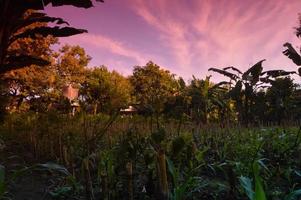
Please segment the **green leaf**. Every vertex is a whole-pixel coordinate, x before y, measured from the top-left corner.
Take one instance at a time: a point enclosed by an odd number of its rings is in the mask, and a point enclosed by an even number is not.
[[[252,180],[248,177],[241,176],[240,178],[239,176],[239,180],[241,185],[244,189],[247,195],[250,200],[253,200],[254,198],[255,193],[252,186]]]
[[[285,199],[286,200],[297,200],[297,198],[301,196],[301,189],[299,189],[294,191],[293,191],[286,196]]]
[[[52,192],[50,192],[50,195],[55,198],[59,198],[60,197],[65,196],[72,191],[72,187],[68,186],[63,186],[65,187],[61,187]]]
[[[53,163],[49,163],[51,162],[43,164],[38,164],[37,167],[42,167],[42,169],[53,171],[57,171],[62,173],[66,175],[70,175],[69,171],[64,167],[60,165]]]
[[[176,188],[178,184],[178,175],[179,177],[178,171],[174,166],[173,162],[168,158],[166,156],[166,158],[168,169],[172,177],[173,183]]]
[[[195,157],[198,162],[203,162],[204,160],[204,155],[208,150],[210,148],[206,147],[205,149],[201,150],[197,150]]]
[[[253,164],[253,168],[255,181],[255,199],[253,200],[266,200],[266,196],[264,191],[261,178],[259,174],[259,166],[258,162],[254,162]]]

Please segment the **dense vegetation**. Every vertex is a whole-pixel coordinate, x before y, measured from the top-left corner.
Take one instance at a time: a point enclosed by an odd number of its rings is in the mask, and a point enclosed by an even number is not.
[[[1,113],[0,136],[0,199],[50,199],[239,199],[262,200],[268,199],[291,200],[299,198],[301,194],[301,130],[300,125],[301,105],[301,90],[298,83],[301,73],[301,68],[295,71],[274,70],[264,71],[264,60],[260,61],[244,72],[234,67],[212,68],[208,70],[225,76],[225,81],[213,83],[210,75],[203,79],[193,76],[191,80],[185,80],[159,66],[151,61],[144,66],[134,66],[131,76],[124,76],[116,71],[111,71],[105,66],[89,66],[90,57],[81,46],[62,45],[56,52],[51,45],[58,44],[58,38],[86,32],[85,30],[59,26],[67,23],[63,19],[50,17],[38,10],[43,8],[39,1],[24,1],[23,5],[17,6],[15,1],[4,0],[0,5],[0,10],[11,18],[0,19],[0,51],[1,95],[0,101]],[[54,6],[69,5],[88,8],[92,6],[91,1],[48,1],[43,2]],[[283,53],[297,65],[301,67],[301,57],[291,44],[285,43],[286,49]],[[80,94],[75,98],[66,98],[62,90],[67,84],[73,87]],[[296,31],[297,38],[301,36],[301,21]],[[80,105],[76,112],[72,112],[72,107],[76,104]],[[119,112],[131,105],[131,112]],[[47,26],[49,22],[56,23],[56,27]]]

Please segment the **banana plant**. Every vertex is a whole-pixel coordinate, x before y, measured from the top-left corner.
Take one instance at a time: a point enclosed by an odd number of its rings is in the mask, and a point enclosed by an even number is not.
[[[287,42],[283,45],[286,49],[283,52],[283,54],[293,61],[298,67],[299,65],[298,72],[300,77],[301,75],[301,56],[295,49],[292,45],[292,44]],[[299,15],[299,25],[296,29],[295,27],[296,32],[295,33],[298,38],[300,38],[301,36],[301,15]]]
[[[214,110],[220,110],[224,108],[227,104],[223,101],[223,95],[225,91],[225,87],[221,87],[229,82],[223,81],[217,84],[213,84],[210,80],[211,76],[207,76],[206,79],[202,80],[198,79],[193,76],[193,79],[188,89],[188,94],[191,98],[190,107],[193,112],[192,114],[194,119],[198,120],[196,121],[201,121],[202,123],[207,124]]]
[[[247,70],[248,71],[243,72],[236,68],[232,66],[221,69],[214,68],[210,68],[209,71],[217,72],[229,78],[230,88],[228,94],[229,94],[229,98],[235,101],[238,114],[239,121],[246,124],[254,117],[251,106],[255,104],[257,93],[258,90],[267,86],[267,84],[272,84],[277,78],[282,77],[286,77],[297,72],[292,71],[276,70],[264,71],[263,73],[263,68],[262,63],[266,60],[264,59],[258,62]],[[222,82],[218,84],[224,84]]]
[[[230,89],[229,94],[230,98],[234,100],[236,103],[237,110],[239,114],[240,121],[247,124],[249,122],[250,112],[250,105],[252,105],[253,99],[255,93],[255,89],[259,83],[261,74],[263,70],[262,63],[266,60],[264,59],[251,66],[246,72],[242,72],[238,69],[232,66],[221,69],[214,68],[210,68],[209,71],[217,72],[229,78],[230,78]],[[229,70],[235,71],[230,73]]]
[[[284,56],[285,55],[294,62],[297,66],[301,66],[301,55],[296,51],[292,45],[293,44],[287,43],[286,43],[282,46],[286,47],[286,50],[283,51]],[[298,69],[299,76],[301,76],[301,67],[299,68]],[[297,36],[300,37],[300,36],[301,35]]]

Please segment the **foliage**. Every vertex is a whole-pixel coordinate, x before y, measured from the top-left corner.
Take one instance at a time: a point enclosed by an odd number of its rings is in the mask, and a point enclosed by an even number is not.
[[[139,104],[139,108],[143,113],[148,114],[154,114],[158,115],[164,110],[164,105],[167,101],[168,97],[175,93],[176,85],[176,81],[173,75],[169,71],[161,69],[159,66],[152,62],[148,62],[146,65],[142,67],[138,66],[133,69],[133,74],[130,78],[131,83],[133,86],[133,94],[135,98],[136,103]]]
[[[98,113],[99,111],[107,113],[115,112],[122,108],[126,107],[129,104],[130,100],[131,86],[127,78],[124,77],[115,71],[110,72],[104,65],[100,67],[94,68],[88,71],[86,75],[85,81],[81,90],[81,94],[83,98],[83,102],[91,106],[94,106],[94,114]]]
[[[22,144],[29,146],[37,160],[44,159],[65,165],[67,170],[59,165],[51,163],[34,165],[26,169],[35,169],[39,172],[50,171],[58,172],[62,178],[61,183],[50,189],[51,195],[63,198],[87,196],[87,192],[96,198],[110,198],[117,199],[128,195],[134,198],[155,199],[160,198],[162,183],[158,181],[164,177],[162,173],[161,156],[165,158],[166,180],[168,191],[168,199],[193,199],[197,198],[214,199],[241,199],[252,194],[260,199],[283,199],[287,196],[297,195],[299,192],[290,193],[300,188],[300,160],[295,158],[300,152],[300,131],[296,128],[268,128],[264,129],[254,128],[250,129],[236,127],[232,128],[220,129],[215,126],[204,128],[199,132],[192,135],[190,131],[191,127],[197,127],[194,123],[184,124],[179,135],[175,121],[162,122],[159,130],[149,128],[143,117],[118,117],[115,122],[107,130],[103,136],[95,140],[95,134],[104,127],[108,116],[99,115],[81,115],[73,117],[54,114],[30,114],[12,114],[0,128],[1,133],[9,133],[8,138],[12,138]],[[131,120],[129,127],[123,125]],[[259,160],[257,158],[268,158]]]
[[[62,24],[69,25],[62,18],[50,17],[46,14],[38,11],[44,9],[45,6],[51,3],[53,6],[72,5],[78,7],[88,8],[94,6],[90,0],[76,1],[61,1],[59,2],[50,0],[48,1],[41,1],[37,0],[31,1],[26,0],[21,4],[14,0],[3,0],[0,5],[0,12],[2,13],[0,21],[0,65],[1,67],[0,72],[4,73],[14,69],[22,68],[34,64],[42,66],[50,64],[48,61],[41,57],[26,53],[16,54],[10,50],[10,46],[18,39],[29,38],[35,39],[40,36],[47,37],[45,36],[65,37],[86,32],[86,30],[73,28],[68,26],[62,26]],[[28,29],[25,28],[36,23],[43,23],[39,26]],[[52,27],[51,27],[46,24],[51,22],[57,25]],[[37,10],[32,12],[28,14],[28,10]]]

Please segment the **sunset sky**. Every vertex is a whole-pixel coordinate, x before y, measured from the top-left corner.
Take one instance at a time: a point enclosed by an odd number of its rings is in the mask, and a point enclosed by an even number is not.
[[[96,3],[94,8],[84,9],[69,7],[46,8],[46,12],[51,16],[59,16],[64,18],[74,27],[87,29],[89,33],[61,39],[61,44],[67,43],[84,47],[92,59],[90,66],[105,65],[126,75],[130,74],[134,65],[143,65],[150,60],[178,75],[182,76],[186,79],[190,78],[192,74],[202,78],[210,74],[207,70],[211,67],[223,67],[231,65],[244,70],[261,59],[268,59],[264,64],[265,69],[279,69],[296,70],[297,68],[291,61],[282,54],[284,42],[290,42],[295,46],[301,45],[301,41],[295,36],[293,27],[298,26],[298,14],[301,10],[301,0],[295,0],[106,0],[105,3]]]

